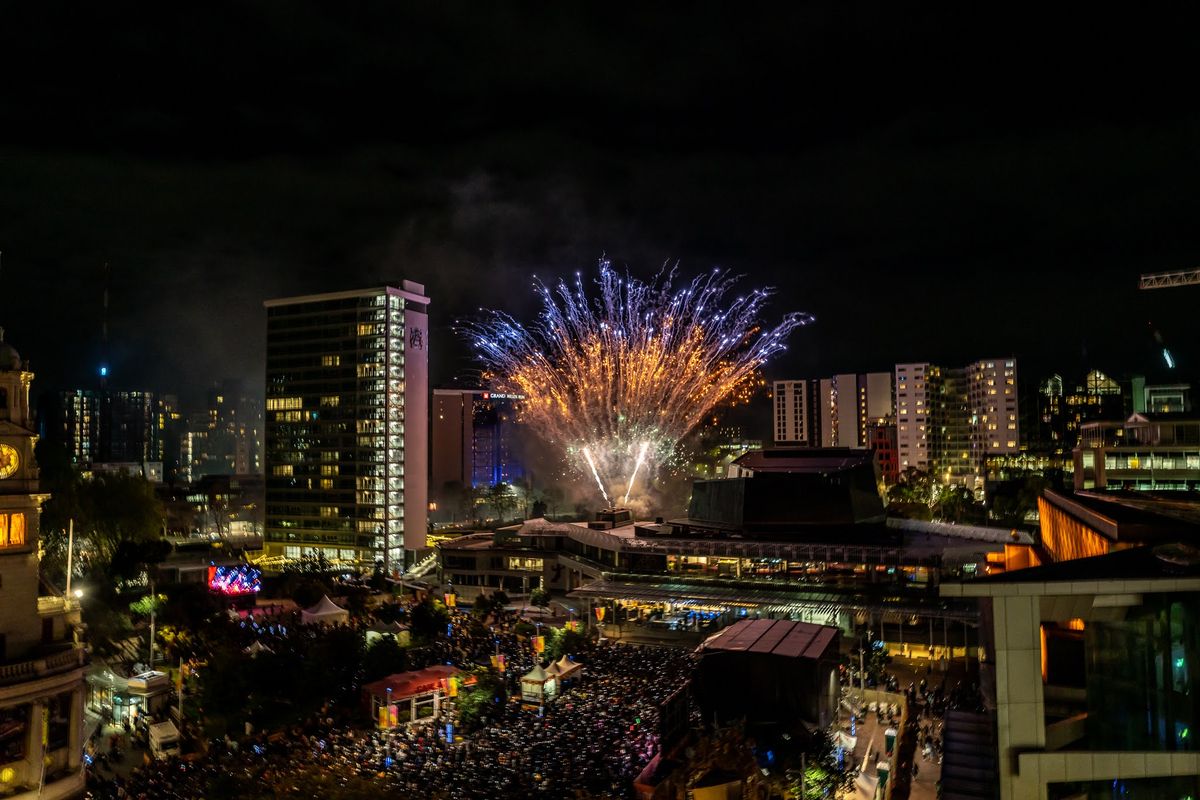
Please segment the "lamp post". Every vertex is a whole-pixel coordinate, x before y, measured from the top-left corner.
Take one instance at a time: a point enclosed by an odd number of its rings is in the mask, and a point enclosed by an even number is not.
[[[152,670],[154,665],[154,647],[156,623],[156,601],[153,575],[149,576],[150,598],[150,620],[149,643],[149,649],[150,653],[149,662],[150,669]]]
[[[71,586],[72,582],[73,560],[73,533],[74,523],[73,518],[69,520],[68,533],[68,541],[66,571],[66,602],[70,604],[72,595],[72,590]]]

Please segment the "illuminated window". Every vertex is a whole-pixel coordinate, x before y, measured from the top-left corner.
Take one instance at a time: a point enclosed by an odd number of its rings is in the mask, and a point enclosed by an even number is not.
[[[271,411],[278,410],[301,409],[303,404],[302,398],[298,397],[275,397],[266,399],[266,410]]]
[[[323,396],[320,401],[322,406],[335,407],[340,405],[340,396]]]
[[[327,490],[333,488],[333,480],[330,478],[324,478],[320,480],[320,487]]]
[[[333,476],[339,474],[339,465],[330,465],[326,464],[321,466],[321,474],[325,476]]]
[[[25,518],[23,513],[16,513],[9,515],[0,514],[0,547],[17,547],[25,544],[26,538]]]
[[[283,465],[278,465],[274,466],[272,471],[274,476],[281,477],[291,477],[294,473],[292,464],[285,464]]]
[[[326,518],[337,516],[338,511],[337,507],[321,506],[319,510],[319,516]]]
[[[334,355],[326,355],[322,357],[322,365],[326,367],[336,366],[340,366],[340,356]]]

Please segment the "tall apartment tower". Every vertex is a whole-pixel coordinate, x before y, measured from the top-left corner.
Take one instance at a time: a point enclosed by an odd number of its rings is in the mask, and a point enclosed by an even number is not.
[[[802,380],[780,380],[773,383],[773,418],[774,444],[779,445],[817,445],[814,421],[815,410],[812,406],[813,394],[811,389],[813,382]]]
[[[930,415],[933,394],[929,384],[931,373],[936,373],[938,369],[924,362],[918,363],[896,364],[895,369],[895,394],[896,402],[898,469],[902,474],[905,469],[912,468],[928,472],[931,466]]]
[[[982,478],[985,459],[989,456],[1017,453],[1020,446],[1016,361],[1012,358],[979,360],[966,367],[968,401],[971,413],[971,448],[973,464]]]
[[[950,368],[924,363],[896,364],[895,371],[897,414],[897,446],[900,472],[909,467],[932,473],[941,482],[976,487],[986,475],[986,459],[990,456],[1017,453],[1020,448],[1016,361],[1010,358],[981,360],[959,368]]]
[[[267,301],[267,356],[265,398],[266,554],[294,558],[319,550],[330,560],[380,566],[390,574],[404,569],[407,554],[424,548],[427,525],[428,419],[428,301],[422,285],[405,280],[399,288],[390,286]]]

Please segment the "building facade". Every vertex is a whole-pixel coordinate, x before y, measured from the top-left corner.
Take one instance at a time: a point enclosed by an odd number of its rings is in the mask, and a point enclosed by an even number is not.
[[[87,653],[74,641],[79,609],[73,598],[40,595],[38,548],[41,506],[47,496],[39,493],[37,468],[34,458],[35,434],[28,396],[33,375],[24,368],[17,352],[0,335],[0,795],[25,799],[73,797],[83,793],[85,777],[82,767],[83,735],[83,680]]]
[[[1200,790],[1200,753],[1189,730],[1200,722],[1200,709],[1190,667],[1200,656],[1196,646],[1200,612],[1200,551],[1189,545],[1168,544],[1147,546],[1015,571],[962,584],[942,584],[941,595],[952,600],[979,599],[983,605],[985,645],[993,655],[998,787],[1000,800],[1064,800],[1068,798],[1193,798]],[[942,784],[948,795],[973,783],[948,754]]]
[[[815,446],[818,441],[815,437],[817,425],[814,416],[814,405],[815,393],[812,388],[813,382],[804,380],[780,380],[773,383],[773,437],[776,445]]]
[[[928,363],[909,363],[895,365],[895,386],[897,429],[897,447],[900,473],[909,468],[929,472],[932,464],[931,429],[930,413],[933,395],[930,385],[931,378],[936,380],[939,370]]]
[[[979,489],[985,479],[987,458],[1018,453],[1021,447],[1016,360],[1011,358],[979,360],[959,369],[922,362],[895,365],[897,444],[900,473],[911,467],[929,473],[941,482]]]
[[[401,570],[412,553],[425,547],[427,511],[428,431],[428,301],[422,285],[406,281],[401,285],[267,301],[267,354],[265,402],[266,506],[265,545],[268,555],[294,558],[318,550],[334,561],[381,565],[388,573]]]
[[[526,469],[521,451],[520,406],[523,396],[473,389],[464,390],[438,389],[433,392],[431,475],[435,494],[448,483],[459,483],[464,487],[474,488],[490,486],[500,483],[516,483],[524,478]]]
[[[773,388],[774,414],[774,441],[776,445],[865,448],[869,446],[868,427],[895,419],[892,375],[888,373],[846,373],[820,379],[775,381]]]
[[[1030,437],[1036,449],[1051,455],[1070,454],[1077,445],[1082,425],[1090,421],[1119,419],[1124,417],[1126,400],[1119,384],[1099,370],[1090,370],[1082,383],[1069,390],[1061,376],[1055,374],[1043,382],[1039,388],[1037,403],[1037,432]]]
[[[247,392],[241,381],[228,379],[213,387],[208,393],[205,411],[189,415],[183,450],[187,453],[184,472],[188,482],[211,475],[257,475],[262,473],[263,410],[261,401]]]
[[[1121,422],[1094,422],[1083,424],[1078,444],[1073,453],[1075,488],[1079,490],[1124,489],[1140,491],[1149,490],[1195,490],[1200,488],[1200,419],[1189,413],[1167,414],[1138,413]]]
[[[161,461],[159,404],[153,392],[139,390],[111,390],[106,388],[99,391],[78,389],[59,393],[53,430],[46,431],[52,439],[62,444],[76,465],[86,469],[96,463],[145,463]]]

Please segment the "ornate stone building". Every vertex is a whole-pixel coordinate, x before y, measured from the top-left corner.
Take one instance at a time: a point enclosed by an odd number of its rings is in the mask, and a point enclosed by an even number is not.
[[[41,505],[48,496],[39,493],[38,470],[34,459],[35,433],[29,397],[33,375],[0,331],[0,797],[60,799],[82,792],[83,681],[87,655],[75,638],[79,607],[73,600],[44,590],[40,581],[38,548]]]

